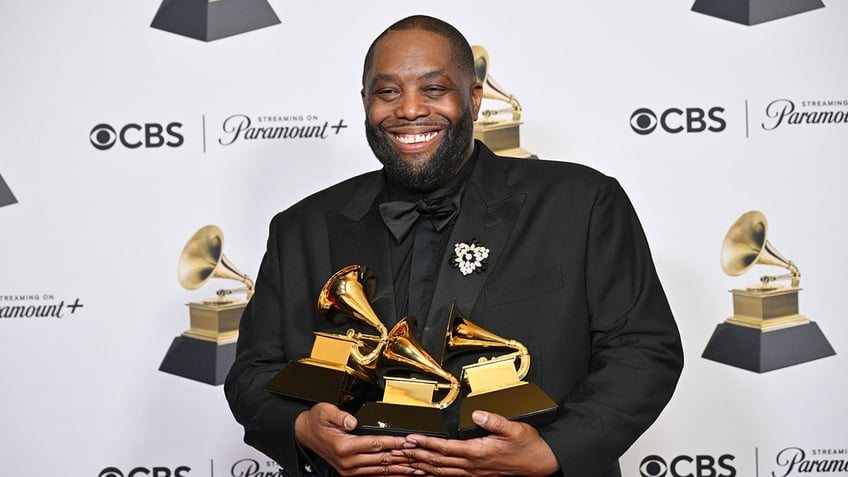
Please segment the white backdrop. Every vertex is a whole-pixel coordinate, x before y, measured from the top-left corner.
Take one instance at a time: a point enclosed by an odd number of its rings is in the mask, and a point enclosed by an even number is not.
[[[390,2],[270,2],[281,24],[206,43],[149,27],[160,1],[3,2],[0,9],[0,175],[18,202],[0,207],[0,312],[18,306],[63,305],[61,318],[0,318],[0,475],[126,476],[183,477],[252,475],[243,459],[254,459],[269,476],[278,468],[241,442],[241,430],[229,413],[221,388],[157,371],[172,339],[188,328],[187,302],[209,297],[224,281],[191,292],[178,286],[175,261],[188,237],[201,226],[214,223],[225,231],[225,254],[243,271],[255,278],[271,216],[309,193],[377,165],[364,139],[359,91],[362,58],[372,39],[388,24],[408,14],[425,13],[447,20],[489,51],[491,76],[523,104],[522,146],[541,157],[585,163],[619,179],[637,207],[683,335],[687,363],[678,391],[659,421],[622,458],[625,476],[724,476],[848,475],[848,470],[809,472],[777,462],[782,449],[799,448],[809,460],[848,460],[848,395],[844,354],[848,333],[840,290],[845,262],[848,124],[775,124],[766,109],[775,100],[791,101],[798,112],[848,111],[848,4],[830,0],[823,8],[749,27],[691,11],[690,1],[525,3],[494,0],[480,4],[436,0],[421,8]],[[732,314],[730,289],[754,283],[769,267],[738,277],[725,276],[717,262],[722,238],[735,218],[753,208],[769,217],[769,240],[802,271],[801,312],[818,323],[837,355],[760,374],[700,358],[715,326]],[[347,125],[323,139],[228,140],[222,126],[228,117],[240,114],[278,124]],[[129,131],[143,145],[97,150],[89,136],[97,124],[171,126],[177,135],[161,134],[162,141],[180,145],[145,146],[143,133]],[[684,125],[684,132],[635,133],[630,116],[641,107],[660,115],[671,107],[715,112],[702,123],[720,131],[697,131],[702,124],[672,114],[670,126]],[[669,467],[667,473],[643,466],[657,457]]]

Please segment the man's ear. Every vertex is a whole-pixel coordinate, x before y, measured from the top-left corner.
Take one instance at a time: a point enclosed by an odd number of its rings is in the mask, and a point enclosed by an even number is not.
[[[477,121],[479,112],[481,107],[483,95],[483,85],[479,81],[475,81],[471,88],[471,94],[472,110],[473,120]]]
[[[361,97],[363,105],[363,107],[367,112],[367,106],[365,90],[363,87],[361,90]]]

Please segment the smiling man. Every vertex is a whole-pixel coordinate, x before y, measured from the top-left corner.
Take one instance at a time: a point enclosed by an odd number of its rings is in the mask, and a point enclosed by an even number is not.
[[[473,123],[481,106],[482,88],[474,76],[472,51],[464,37],[451,25],[429,16],[412,16],[393,24],[374,41],[364,60],[362,94],[368,143],[384,168],[348,180],[308,197],[274,217],[254,296],[242,316],[237,356],[224,388],[233,413],[245,430],[245,441],[269,455],[291,475],[418,475],[619,476],[618,457],[652,424],[671,397],[683,365],[680,339],[637,215],[617,180],[574,163],[499,157],[473,137]],[[287,363],[309,356],[315,331],[342,334],[351,326],[320,317],[314,303],[328,277],[352,263],[367,266],[377,280],[367,287],[371,307],[387,329],[405,317],[416,318],[415,339],[450,373],[459,377],[469,358],[442,352],[452,304],[456,304],[473,324],[527,345],[533,360],[526,379],[539,385],[560,407],[554,421],[537,427],[490,412],[474,412],[473,419],[488,435],[461,441],[456,433],[459,400],[445,410],[450,438],[427,435],[357,435],[357,417],[331,403],[310,403],[271,394],[262,388]],[[486,247],[485,260],[457,269],[457,259],[448,252],[463,245]]]
[[[362,97],[366,113],[366,136],[373,151],[383,165],[389,178],[407,189],[418,192],[431,192],[451,179],[470,158],[474,148],[473,137],[473,125],[478,113],[482,97],[482,85],[477,82],[473,68],[473,57],[470,51],[465,51],[460,47],[452,48],[448,37],[426,30],[408,29],[385,32],[372,46],[367,55],[364,68]],[[405,65],[401,70],[397,65]]]

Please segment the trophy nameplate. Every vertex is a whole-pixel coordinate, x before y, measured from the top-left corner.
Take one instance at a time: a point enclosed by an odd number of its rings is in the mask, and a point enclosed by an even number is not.
[[[218,290],[216,298],[188,304],[190,317],[190,329],[174,339],[158,370],[212,385],[219,385],[223,383],[235,358],[240,318],[253,292],[253,281],[236,268],[223,253],[223,233],[217,226],[209,225],[198,230],[188,241],[179,257],[178,270],[178,279],[183,288],[190,289],[199,288],[212,278],[223,278],[241,281],[246,286],[236,290]],[[246,293],[246,298],[227,298],[231,293]]]
[[[281,23],[279,19],[266,0],[163,0],[152,22],[150,27],[204,41],[211,41]]]
[[[475,44],[472,48],[474,59],[474,66],[477,79],[483,86],[483,97],[509,103],[511,107],[500,110],[485,110],[480,113],[482,117],[474,123],[474,137],[484,143],[497,154],[503,156],[523,158],[533,157],[531,153],[520,147],[521,106],[516,97],[508,93],[489,75],[489,57],[485,48]],[[500,113],[508,113],[512,115],[510,119],[497,118]]]
[[[761,278],[761,285],[732,290],[734,315],[717,326],[702,355],[703,358],[751,371],[761,373],[829,356],[836,354],[817,324],[799,313],[800,272],[795,264],[783,257],[766,238],[767,222],[764,215],[757,211],[749,211],[741,216],[730,228],[722,245],[722,270],[729,275],[740,275],[756,264],[763,264],[780,266],[788,269],[790,273],[779,277],[765,276]],[[770,282],[784,279],[792,280],[790,286],[776,285]]]
[[[696,0],[692,7],[692,11],[750,26],[824,7],[822,0]]]

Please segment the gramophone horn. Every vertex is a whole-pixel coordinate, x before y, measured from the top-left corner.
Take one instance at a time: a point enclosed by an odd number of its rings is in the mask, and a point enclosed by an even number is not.
[[[517,99],[512,95],[508,93],[488,74],[489,66],[489,57],[487,51],[483,46],[475,45],[471,47],[474,57],[474,66],[476,78],[483,86],[483,94],[485,98],[493,99],[503,101],[508,103],[512,106],[513,120],[520,121],[521,107]],[[488,114],[484,113],[485,117],[491,114],[496,114],[502,111],[496,111]]]
[[[502,348],[516,350],[512,357],[520,359],[517,375],[519,380],[526,376],[530,367],[530,356],[526,347],[521,343],[512,339],[506,339],[479,326],[469,321],[467,317],[461,314],[454,305],[452,309],[448,328],[446,334],[443,362],[451,355],[467,351],[494,348]]]
[[[387,330],[370,305],[365,288],[365,284],[368,278],[368,272],[366,267],[358,265],[350,265],[336,272],[323,286],[318,299],[318,311],[332,323],[338,325],[347,317],[352,317],[364,322],[377,329],[379,333],[379,337],[359,334],[353,336],[359,340],[369,340],[377,342],[376,346],[364,354],[358,347],[351,350],[352,356],[359,365],[369,365],[378,357],[386,339]]]
[[[741,275],[756,264],[774,265],[788,269],[790,274],[777,277],[764,276],[760,279],[764,284],[776,279],[788,278],[792,280],[792,287],[798,287],[800,279],[799,269],[792,262],[781,255],[777,250],[767,239],[768,224],[765,215],[758,211],[749,211],[738,218],[730,228],[723,241],[721,249],[721,268],[727,274],[733,276]]]
[[[201,287],[212,277],[237,280],[245,284],[246,288],[239,290],[219,290],[219,295],[232,293],[234,291],[243,291],[247,293],[249,300],[252,295],[254,288],[252,280],[231,263],[223,253],[224,238],[221,229],[214,225],[208,225],[201,228],[188,240],[181,253],[178,262],[178,280],[182,287],[192,290]]]
[[[447,395],[439,402],[433,403],[433,407],[440,409],[447,408],[458,396],[460,389],[459,382],[455,377],[440,366],[415,338],[412,332],[409,318],[407,317],[398,322],[387,335],[387,342],[378,362],[377,369],[386,370],[401,368],[415,370],[439,377],[450,384],[439,384],[438,389],[448,389]]]

